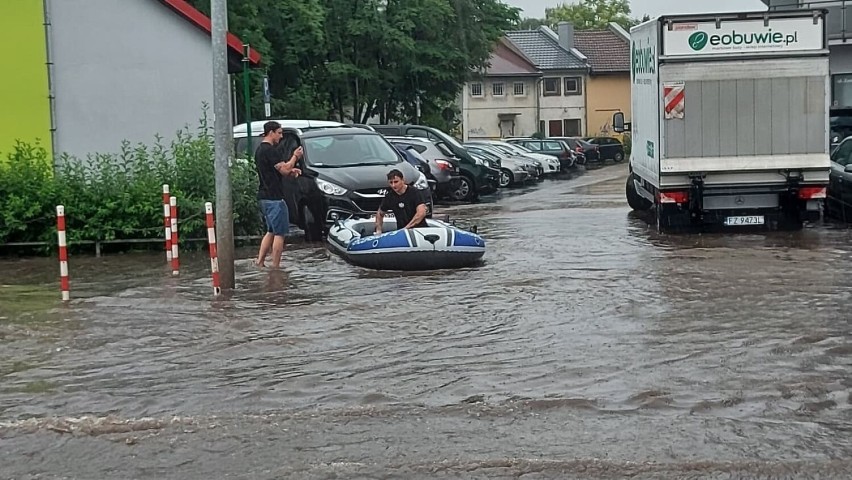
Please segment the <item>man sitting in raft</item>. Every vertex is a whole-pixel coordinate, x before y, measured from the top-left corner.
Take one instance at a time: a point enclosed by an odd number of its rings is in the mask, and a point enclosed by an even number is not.
[[[376,225],[375,234],[382,234],[383,219],[386,212],[392,211],[395,217],[397,228],[420,228],[428,226],[425,220],[427,210],[421,194],[417,189],[406,184],[402,174],[398,169],[393,169],[387,175],[390,190],[386,193],[376,215]]]

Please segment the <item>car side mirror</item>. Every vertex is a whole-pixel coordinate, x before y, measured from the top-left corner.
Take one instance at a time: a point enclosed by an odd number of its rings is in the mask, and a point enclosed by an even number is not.
[[[613,115],[613,130],[618,133],[629,132],[631,124],[626,122],[625,121],[624,112],[618,112]]]

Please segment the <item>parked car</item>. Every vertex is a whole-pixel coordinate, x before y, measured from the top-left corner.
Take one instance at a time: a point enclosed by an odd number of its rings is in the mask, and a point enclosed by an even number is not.
[[[394,168],[402,172],[406,182],[421,192],[427,205],[427,216],[432,217],[432,199],[427,179],[420,171],[405,160],[400,152],[379,134],[363,128],[342,127],[315,130],[303,132],[298,129],[286,128],[278,147],[288,152],[298,146],[303,146],[304,157],[297,163],[303,174],[297,178],[283,177],[291,222],[304,230],[307,241],[319,240],[336,219],[353,217],[368,217],[376,212],[388,188],[387,173]]]
[[[826,196],[825,210],[826,216],[837,218],[846,221],[852,221],[852,137],[846,137],[830,154],[831,162],[830,178]]]
[[[568,144],[558,139],[513,138],[505,139],[509,143],[519,145],[528,149],[534,152],[553,156],[559,159],[563,170],[574,166],[576,158]]]
[[[525,160],[521,157],[511,156],[491,146],[465,143],[464,146],[470,152],[478,154],[490,159],[495,157],[500,163],[500,187],[503,188],[521,184],[530,179],[538,179],[540,167],[530,163],[533,160]]]
[[[551,138],[564,141],[575,153],[582,154],[587,162],[593,162],[600,161],[601,157],[600,158],[599,146],[578,137],[551,137]]]
[[[428,161],[424,158],[414,149],[408,149],[398,145],[393,145],[402,155],[404,159],[426,176],[433,197],[437,187],[437,181],[432,174]]]
[[[397,147],[414,151],[428,163],[430,172],[427,177],[431,176],[436,182],[436,196],[440,198],[450,197],[459,188],[460,178],[460,161],[445,144],[420,137],[400,137],[386,136],[387,140]]]
[[[624,147],[618,139],[610,137],[591,137],[584,139],[584,140],[593,145],[597,146],[599,154],[601,160],[606,160],[611,159],[617,162],[623,161],[625,157],[625,152]]]
[[[454,200],[472,201],[478,198],[480,194],[494,193],[499,185],[499,170],[492,169],[482,162],[477,162],[457,140],[450,135],[438,129],[426,126],[416,125],[369,125],[381,134],[389,136],[412,136],[425,138],[444,143],[460,161],[460,177],[459,188],[451,195]]]
[[[234,145],[235,156],[238,158],[246,158],[247,143],[251,142],[250,150],[253,154],[262,140],[263,126],[265,123],[273,119],[266,120],[256,121],[251,122],[251,140],[247,139],[248,133],[248,127],[245,123],[234,126],[232,130]],[[275,119],[273,120],[277,122],[284,128],[289,128],[296,129],[302,133],[314,130],[345,127],[346,125],[339,122],[319,120]]]
[[[519,156],[538,161],[542,166],[543,170],[542,175],[555,174],[561,172],[561,163],[559,159],[554,156],[533,152],[519,145],[509,143],[495,140],[477,140],[466,142],[466,144],[479,145],[485,145],[492,146],[510,155]]]

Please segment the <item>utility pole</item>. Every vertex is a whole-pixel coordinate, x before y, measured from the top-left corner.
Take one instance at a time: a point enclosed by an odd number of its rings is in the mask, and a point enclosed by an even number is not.
[[[247,44],[243,44],[244,56],[242,61],[243,63],[243,79],[245,103],[245,118],[247,126],[247,130],[246,157],[251,159],[252,155],[252,146],[251,137],[252,139],[251,122],[250,79],[249,64],[250,46]]]
[[[216,230],[221,289],[232,290],[235,285],[232,185],[230,174],[232,133],[229,112],[230,101],[227,40],[227,0],[211,0],[213,89],[215,168],[216,210]]]

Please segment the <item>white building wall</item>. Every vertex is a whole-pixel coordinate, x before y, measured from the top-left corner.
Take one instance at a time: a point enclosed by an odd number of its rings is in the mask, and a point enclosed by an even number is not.
[[[548,136],[548,123],[553,120],[561,120],[564,126],[564,120],[580,120],[580,133],[586,130],[586,94],[588,77],[580,74],[568,72],[550,72],[543,75],[539,90],[541,101],[541,109],[540,118],[544,123],[545,129],[543,133]],[[545,80],[549,78],[560,78],[560,95],[544,96]],[[565,78],[578,78],[581,85],[580,94],[565,94]]]
[[[463,110],[463,136],[465,140],[482,139],[486,138],[495,139],[513,136],[529,136],[537,132],[537,108],[536,87],[537,79],[528,77],[518,78],[487,78],[480,82],[470,82],[465,85],[462,101]],[[482,83],[482,96],[472,96],[471,86],[476,83]],[[515,95],[514,83],[524,83],[524,95]],[[503,84],[503,95],[494,95],[494,84]],[[513,118],[510,114],[516,114]]]
[[[168,143],[180,128],[187,126],[194,132],[202,113],[202,103],[207,102],[209,106],[208,117],[212,125],[212,65],[210,36],[156,0],[47,0],[49,17],[52,24],[49,30],[50,51],[53,57],[52,78],[55,95],[54,117],[56,154],[67,153],[83,158],[90,153],[119,152],[122,140],[152,144],[157,133]]]

